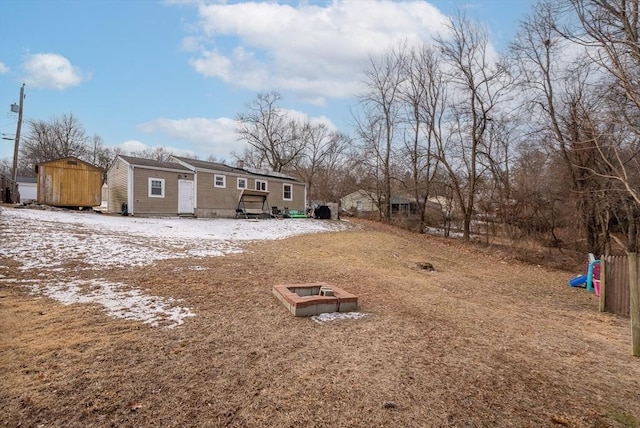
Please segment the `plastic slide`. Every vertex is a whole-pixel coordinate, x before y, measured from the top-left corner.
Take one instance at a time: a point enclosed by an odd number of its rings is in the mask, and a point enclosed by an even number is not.
[[[568,285],[572,287],[586,287],[587,281],[587,275],[579,275],[575,277],[574,277],[568,281]]]

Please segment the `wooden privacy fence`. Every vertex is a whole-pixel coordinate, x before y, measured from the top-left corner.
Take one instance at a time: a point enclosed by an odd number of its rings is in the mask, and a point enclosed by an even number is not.
[[[640,356],[640,305],[639,301],[640,291],[640,277],[638,273],[640,269],[640,259],[637,253],[630,253],[625,256],[602,256],[601,261],[601,279],[600,302],[599,308],[601,312],[609,312],[631,318],[631,331],[634,356]]]
[[[601,312],[607,312],[626,317],[630,317],[630,302],[629,271],[629,263],[628,256],[604,256],[600,259],[603,263],[601,274],[604,280],[601,284],[600,309]],[[640,281],[634,285],[640,291]],[[640,265],[638,257],[636,258],[636,265]]]

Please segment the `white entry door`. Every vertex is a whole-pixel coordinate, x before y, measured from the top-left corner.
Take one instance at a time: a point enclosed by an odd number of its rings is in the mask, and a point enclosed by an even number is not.
[[[178,180],[178,214],[194,214],[194,182],[191,180]]]

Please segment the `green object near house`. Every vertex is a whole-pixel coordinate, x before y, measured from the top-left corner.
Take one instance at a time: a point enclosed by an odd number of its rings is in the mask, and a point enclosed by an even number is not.
[[[285,218],[306,218],[306,215],[302,212],[298,210],[286,210],[283,216]]]

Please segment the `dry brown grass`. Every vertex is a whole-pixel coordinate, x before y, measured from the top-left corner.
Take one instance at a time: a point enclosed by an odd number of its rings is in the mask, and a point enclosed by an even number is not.
[[[6,426],[136,426],[330,427],[521,426],[621,427],[640,426],[640,359],[631,357],[629,320],[598,313],[596,296],[565,286],[570,273],[517,262],[503,254],[492,254],[457,242],[409,233],[368,222],[358,222],[364,227],[346,232],[301,236],[285,240],[252,244],[247,253],[197,261],[208,270],[185,270],[195,262],[183,259],[160,262],[153,268],[100,271],[101,278],[126,281],[153,294],[180,298],[197,314],[178,329],[151,328],[143,324],[108,318],[100,308],[87,305],[65,306],[44,298],[33,298],[27,290],[9,282],[0,284],[0,417]],[[292,317],[271,294],[272,284],[327,281],[359,296],[360,311],[368,314],[364,319],[317,324],[308,319]],[[431,262],[437,271],[428,273],[416,267],[417,262]],[[27,272],[20,276],[37,278],[38,272]]]

